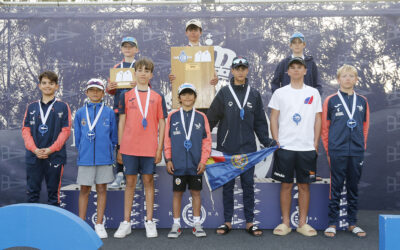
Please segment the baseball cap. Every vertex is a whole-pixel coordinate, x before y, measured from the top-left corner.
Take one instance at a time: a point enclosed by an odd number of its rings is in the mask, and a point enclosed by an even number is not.
[[[189,20],[186,24],[186,30],[190,25],[194,25],[200,28],[201,29],[202,29],[202,25],[200,21],[197,19],[193,19]]]
[[[104,91],[105,87],[104,89],[104,84],[102,80],[93,78],[89,80],[86,85],[86,90],[88,90],[88,89],[93,87],[96,88],[100,89]]]
[[[292,42],[295,38],[299,38],[303,43],[305,42],[305,38],[303,34],[299,32],[295,32],[295,34],[294,32],[290,38],[290,43],[292,43]]]
[[[301,64],[304,65],[305,68],[307,68],[305,61],[304,62],[303,58],[299,57],[294,57],[290,59],[288,65],[288,69],[293,63],[297,63],[296,62]]]
[[[133,37],[124,37],[122,40],[121,45],[122,47],[124,43],[128,43],[132,45],[133,46],[138,47],[138,45],[137,40]]]
[[[231,68],[234,68],[232,69],[239,67],[239,66],[243,66],[247,68],[249,67],[249,64],[246,58],[239,56],[237,57],[235,57],[232,62]]]
[[[183,90],[188,89],[192,90],[197,96],[197,93],[196,89],[193,84],[189,83],[184,83],[180,85],[178,89],[178,95],[180,95],[181,94]]]

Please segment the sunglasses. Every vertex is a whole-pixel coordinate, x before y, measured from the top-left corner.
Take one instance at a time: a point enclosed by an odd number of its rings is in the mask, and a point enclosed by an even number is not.
[[[235,65],[239,64],[243,64],[248,65],[248,63],[246,59],[240,58],[236,58],[238,59],[233,60],[232,64]]]

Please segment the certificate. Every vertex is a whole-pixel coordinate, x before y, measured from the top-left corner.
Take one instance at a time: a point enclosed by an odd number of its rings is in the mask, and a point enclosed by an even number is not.
[[[194,46],[192,47],[186,46],[184,47],[171,47],[171,69],[172,73],[176,78],[172,84],[172,108],[176,109],[180,107],[177,92],[180,85],[184,83],[191,83],[197,88],[197,97],[195,105],[195,108],[201,108],[205,109],[209,107],[215,95],[215,87],[209,83],[214,76],[215,71],[214,66],[214,46]]]

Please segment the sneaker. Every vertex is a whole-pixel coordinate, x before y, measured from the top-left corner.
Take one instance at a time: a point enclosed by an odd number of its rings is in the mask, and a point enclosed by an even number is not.
[[[110,186],[110,188],[118,188],[122,187],[122,185],[124,181],[124,177],[122,172],[119,172],[119,174],[118,172],[114,181]]]
[[[192,231],[195,236],[198,237],[205,237],[206,235],[206,234],[202,227],[200,223],[196,222],[198,223],[195,223]]]
[[[172,226],[171,230],[168,234],[168,238],[178,238],[182,233],[182,231],[179,224],[175,224],[175,222]]]
[[[156,227],[156,223],[152,221],[148,220],[150,221],[145,221],[145,222],[146,236],[147,238],[151,238],[158,237],[158,235]]]
[[[126,221],[122,222],[121,222],[119,227],[117,231],[114,233],[114,237],[117,238],[123,238],[130,234],[131,232],[131,224],[128,222],[124,222]]]
[[[99,237],[99,238],[103,239],[104,238],[108,238],[108,235],[105,229],[103,224],[96,224],[95,227],[95,231]]]

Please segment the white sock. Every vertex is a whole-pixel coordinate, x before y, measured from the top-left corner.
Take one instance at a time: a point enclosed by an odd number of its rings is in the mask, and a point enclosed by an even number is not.
[[[180,218],[173,218],[173,223],[175,224],[179,224],[177,225],[181,226],[180,222]]]
[[[200,216],[195,216],[193,217],[194,223],[199,223],[200,221]]]

